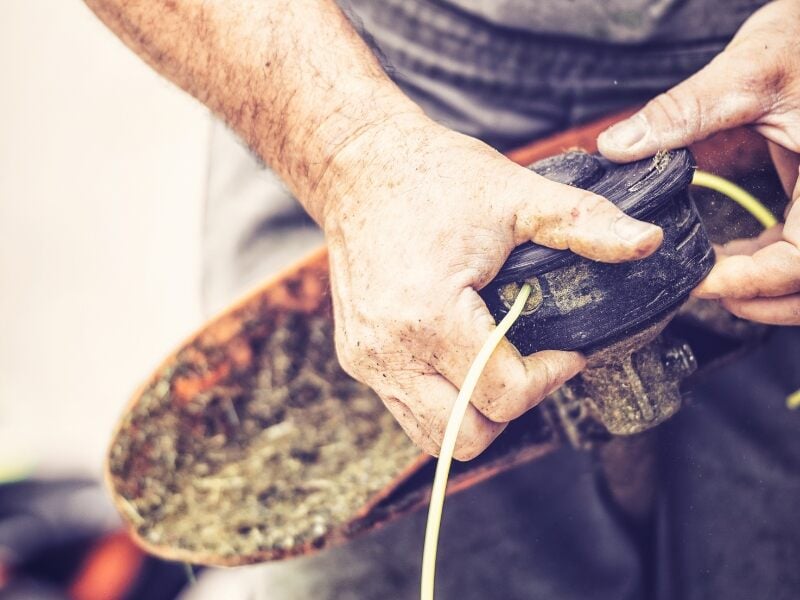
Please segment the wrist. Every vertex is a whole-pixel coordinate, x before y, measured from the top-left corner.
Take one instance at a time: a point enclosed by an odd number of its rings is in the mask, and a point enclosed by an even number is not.
[[[379,186],[404,168],[411,159],[408,155],[432,132],[442,128],[426,116],[418,106],[409,100],[405,99],[373,111],[357,123],[346,123],[347,131],[341,130],[329,138],[327,149],[307,191],[304,204],[311,216],[326,230],[334,220],[346,214],[356,212],[358,208],[370,194],[367,188]]]

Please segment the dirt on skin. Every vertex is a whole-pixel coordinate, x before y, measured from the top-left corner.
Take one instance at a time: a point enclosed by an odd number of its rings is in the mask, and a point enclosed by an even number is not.
[[[323,545],[326,534],[350,521],[371,497],[393,481],[420,455],[374,393],[345,374],[335,358],[331,318],[288,313],[277,325],[252,322],[223,348],[185,348],[166,372],[146,389],[133,410],[126,415],[110,453],[109,471],[120,505],[143,539],[152,544],[223,558],[256,553],[279,557],[297,548]]]

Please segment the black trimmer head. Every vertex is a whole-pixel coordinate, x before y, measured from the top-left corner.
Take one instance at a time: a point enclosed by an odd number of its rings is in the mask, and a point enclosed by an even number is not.
[[[522,244],[513,251],[495,279],[481,293],[497,321],[505,315],[519,285],[526,281],[533,286],[532,298],[523,315],[509,333],[509,338],[525,356],[541,349],[588,350],[609,344],[657,321],[681,304],[715,264],[713,250],[688,189],[694,170],[693,158],[687,149],[661,154],[655,158],[622,165],[612,163],[599,156],[580,152],[571,152],[534,163],[530,169],[552,180],[592,191],[609,199],[631,216],[659,225],[664,231],[664,242],[657,251],[645,259],[619,264],[604,264],[581,257],[569,251],[555,250],[531,243]]]
[[[573,413],[576,406],[616,434],[632,434],[654,426],[675,413],[680,405],[679,382],[693,370],[696,363],[687,345],[660,335],[667,323],[714,264],[714,251],[688,189],[694,172],[693,158],[687,149],[660,153],[655,158],[622,165],[615,164],[597,155],[574,151],[535,163],[528,168],[552,180],[591,191],[608,198],[629,215],[658,225],[665,231],[662,246],[648,258],[619,264],[598,263],[565,250],[555,250],[531,243],[522,244],[513,251],[495,279],[480,293],[497,322],[506,314],[522,284],[529,283],[533,290],[521,316],[507,335],[524,356],[543,349],[578,350],[587,355],[589,368],[560,391]]]

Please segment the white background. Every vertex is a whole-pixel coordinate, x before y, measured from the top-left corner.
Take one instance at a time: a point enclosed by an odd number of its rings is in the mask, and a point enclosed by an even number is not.
[[[110,33],[79,0],[1,0],[0,5],[0,471],[28,466],[46,474],[98,474],[114,422],[138,382],[200,322],[199,285],[199,248],[210,116],[205,109],[154,73]]]

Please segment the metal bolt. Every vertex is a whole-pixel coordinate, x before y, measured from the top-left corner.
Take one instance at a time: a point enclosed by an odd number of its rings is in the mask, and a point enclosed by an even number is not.
[[[677,378],[685,378],[694,372],[697,368],[697,361],[689,345],[685,342],[672,342],[663,353],[664,369]]]
[[[541,305],[543,301],[543,295],[540,283],[535,276],[524,281],[523,283],[528,283],[532,289],[529,297],[520,315],[526,316],[535,312]],[[510,309],[518,294],[521,288],[521,284],[515,282],[511,282],[504,285],[499,288],[498,293],[500,299],[506,309]]]

